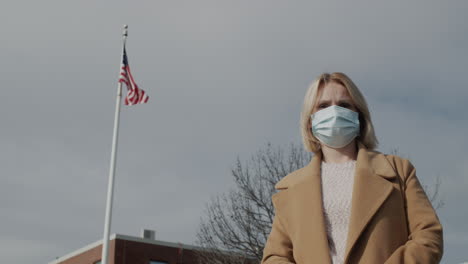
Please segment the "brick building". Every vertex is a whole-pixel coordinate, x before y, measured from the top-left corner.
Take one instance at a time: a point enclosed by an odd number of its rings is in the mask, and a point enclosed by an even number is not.
[[[197,247],[180,243],[176,243],[154,240],[154,231],[144,230],[142,237],[138,237],[116,234],[111,235],[109,246],[109,263],[116,264],[196,264],[196,256],[194,251]],[[49,263],[50,264],[99,264],[101,259],[102,249],[102,240],[100,240],[68,254]]]

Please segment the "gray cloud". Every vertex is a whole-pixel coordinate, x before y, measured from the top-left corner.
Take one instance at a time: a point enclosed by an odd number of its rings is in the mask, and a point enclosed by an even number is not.
[[[3,29],[0,75],[3,81],[3,101],[0,105],[2,128],[0,165],[4,171],[0,188],[0,201],[2,212],[0,262],[45,263],[102,237],[118,65],[121,46],[120,26],[129,23],[128,52],[133,73],[138,84],[150,94],[150,102],[146,105],[122,108],[120,139],[112,232],[136,235],[142,227],[156,229],[159,239],[192,243],[203,208],[210,196],[223,192],[232,186],[230,169],[238,155],[246,159],[268,141],[281,145],[300,141],[299,118],[302,100],[308,85],[321,71],[344,71],[356,82],[368,100],[381,144],[380,151],[387,152],[396,147],[414,163],[421,181],[430,184],[436,175],[443,178],[442,194],[447,206],[438,211],[444,224],[446,243],[444,263],[457,263],[468,260],[464,251],[467,242],[466,223],[468,212],[460,207],[460,202],[468,199],[465,189],[468,174],[465,135],[468,130],[468,123],[463,110],[468,93],[464,79],[467,63],[468,29],[464,12],[466,4],[462,2],[417,2],[395,1],[383,4],[372,2],[336,3],[332,2],[232,1],[221,3],[213,1],[142,1],[136,2],[114,1],[34,1],[20,2],[8,1],[0,12]]]

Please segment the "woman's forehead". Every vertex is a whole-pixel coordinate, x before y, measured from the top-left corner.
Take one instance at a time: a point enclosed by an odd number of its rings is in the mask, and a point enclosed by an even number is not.
[[[332,82],[330,82],[325,85],[319,89],[318,94],[318,99],[329,99],[338,98],[343,99],[347,98],[351,99],[351,98],[346,88],[342,85],[338,83]]]

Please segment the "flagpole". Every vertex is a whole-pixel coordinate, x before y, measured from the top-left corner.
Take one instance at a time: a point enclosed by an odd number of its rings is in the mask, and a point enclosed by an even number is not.
[[[107,198],[105,220],[104,233],[101,264],[108,264],[108,258],[110,229],[111,225],[112,210],[113,194],[115,173],[117,148],[118,136],[119,123],[120,115],[120,109],[122,93],[122,82],[118,82],[118,86],[117,93],[115,113],[113,135],[111,156],[110,165],[108,185]],[[125,47],[126,40],[128,35],[128,26],[124,24],[123,33],[123,47]],[[121,63],[123,56],[123,48],[122,50]]]

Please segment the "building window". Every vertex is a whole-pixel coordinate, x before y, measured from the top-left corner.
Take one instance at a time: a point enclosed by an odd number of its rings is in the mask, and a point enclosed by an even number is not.
[[[93,263],[94,264],[101,264],[101,260],[99,260]]]
[[[148,264],[170,264],[168,262],[156,261],[150,261],[150,263]]]

